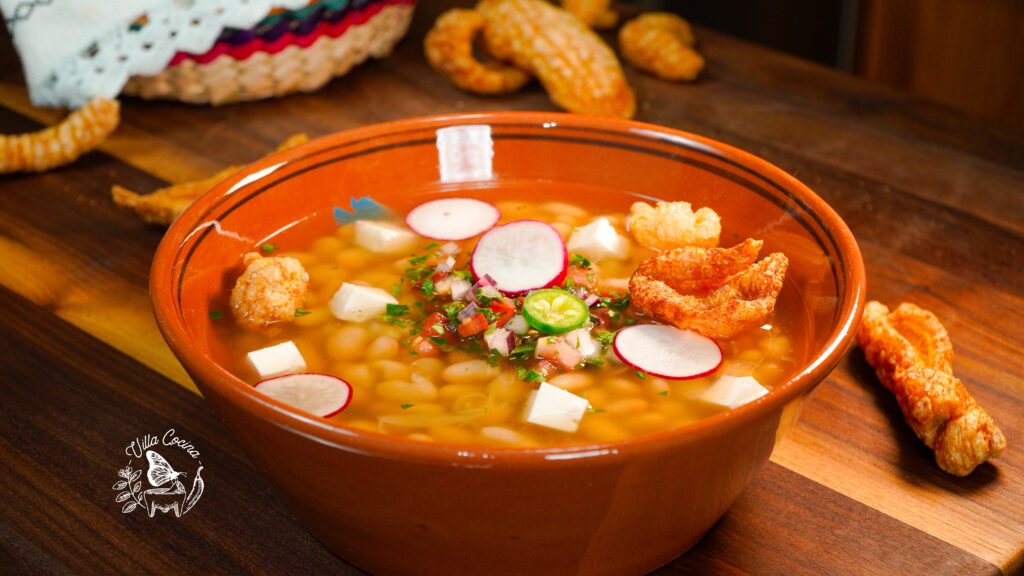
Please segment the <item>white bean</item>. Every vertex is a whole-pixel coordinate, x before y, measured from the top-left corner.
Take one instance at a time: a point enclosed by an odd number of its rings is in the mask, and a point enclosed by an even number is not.
[[[500,372],[500,368],[496,366],[492,366],[483,360],[470,360],[450,365],[442,371],[442,377],[445,381],[455,383],[480,382],[488,380],[497,376]]]

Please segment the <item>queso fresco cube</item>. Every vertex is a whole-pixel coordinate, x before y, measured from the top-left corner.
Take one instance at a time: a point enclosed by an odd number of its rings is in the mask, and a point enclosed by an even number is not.
[[[628,256],[629,243],[627,239],[619,236],[607,218],[601,217],[584,226],[574,229],[567,242],[566,247],[569,252],[577,252],[595,261],[610,257],[622,260]]]
[[[539,387],[531,396],[527,406],[525,420],[531,423],[568,432],[575,432],[590,403],[585,399],[543,381]]]
[[[379,288],[343,283],[339,289],[332,298],[329,304],[330,311],[339,319],[355,322],[360,322],[379,317],[384,313],[388,304],[398,304],[397,299],[391,294]]]
[[[728,407],[735,408],[752,401],[768,393],[767,389],[750,376],[738,377],[722,375],[714,382],[697,396],[703,401]]]
[[[411,249],[416,241],[417,236],[410,231],[389,223],[365,220],[357,220],[355,224],[355,239],[357,244],[373,252],[382,253],[397,253]]]
[[[303,357],[298,349],[292,341],[287,341],[282,343],[247,353],[247,361],[257,372],[261,379],[265,379],[285,374],[305,371],[306,365]]]

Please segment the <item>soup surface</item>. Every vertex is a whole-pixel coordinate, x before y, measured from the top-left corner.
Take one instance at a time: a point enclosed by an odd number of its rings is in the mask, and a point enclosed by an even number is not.
[[[705,392],[723,376],[750,377],[769,390],[791,373],[802,354],[799,293],[787,282],[767,323],[719,343],[725,358],[719,368],[709,375],[688,379],[666,379],[638,370],[620,360],[610,344],[617,329],[637,323],[651,323],[629,306],[628,279],[640,263],[658,252],[638,244],[626,228],[626,213],[595,213],[570,202],[507,201],[495,203],[502,223],[532,219],[550,224],[566,240],[574,230],[603,216],[626,243],[620,255],[591,260],[570,250],[567,277],[558,286],[587,298],[590,314],[584,325],[599,349],[588,358],[564,358],[541,349],[547,336],[530,325],[520,334],[522,309],[522,296],[507,309],[508,300],[486,290],[466,315],[467,300],[452,298],[452,281],[477,282],[468,267],[478,236],[452,243],[418,237],[410,249],[394,255],[370,250],[356,242],[355,224],[345,224],[303,246],[263,245],[264,255],[289,256],[299,260],[309,275],[308,290],[294,320],[255,330],[241,328],[226,315],[215,326],[229,344],[228,368],[253,385],[261,378],[246,361],[246,353],[291,340],[305,358],[306,372],[332,374],[352,386],[351,404],[332,418],[346,425],[426,441],[464,444],[539,447],[611,441],[679,427],[728,409],[725,404],[706,400]],[[523,416],[541,380],[572,393],[589,404],[572,432],[526,422]],[[379,288],[393,295],[398,303],[379,316],[359,322],[339,320],[328,306],[343,283]],[[507,355],[491,350],[495,330],[517,331]],[[483,325],[460,331],[460,320],[483,317]],[[393,216],[388,223],[405,228],[403,220]]]

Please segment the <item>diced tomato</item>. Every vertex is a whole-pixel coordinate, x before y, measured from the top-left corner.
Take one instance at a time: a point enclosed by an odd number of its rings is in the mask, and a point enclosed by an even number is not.
[[[427,317],[423,324],[423,330],[422,334],[426,337],[443,337],[447,335],[445,324],[447,317],[441,312],[435,312]]]
[[[415,355],[423,357],[436,357],[440,352],[440,347],[422,334],[414,336],[410,344],[410,350],[415,353]]]
[[[502,327],[514,316],[516,308],[514,304],[511,300],[503,299],[494,299],[488,307],[490,311],[497,315],[495,322],[498,327]]]
[[[598,292],[598,273],[596,267],[586,268],[571,265],[567,267],[566,278],[566,285],[571,286],[584,288],[589,292]]]
[[[458,332],[461,337],[464,338],[483,332],[488,328],[489,324],[485,315],[481,312],[477,312],[476,314],[462,321],[458,327]]]
[[[535,370],[539,371],[543,376],[545,380],[557,375],[561,370],[557,365],[547,360],[541,360],[536,365]]]
[[[570,371],[583,360],[582,354],[562,338],[563,337],[543,337],[538,340],[535,351],[536,355],[549,362],[566,371]]]

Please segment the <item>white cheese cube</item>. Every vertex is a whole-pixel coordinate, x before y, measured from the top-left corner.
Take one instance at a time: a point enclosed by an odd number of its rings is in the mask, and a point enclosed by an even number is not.
[[[542,382],[537,390],[532,393],[525,412],[525,420],[531,423],[567,432],[575,432],[590,403],[585,399],[548,383]]]
[[[586,225],[573,230],[566,245],[568,251],[579,253],[595,262],[608,257],[623,259],[628,256],[629,246],[629,241],[618,234],[607,218],[601,217]]]
[[[355,240],[358,245],[373,252],[382,253],[397,253],[412,249],[418,237],[410,231],[390,223],[365,220],[357,220],[355,224]]]
[[[399,304],[393,295],[386,291],[378,288],[343,283],[339,289],[332,298],[329,305],[331,311],[338,319],[355,322],[360,322],[379,317],[384,313],[388,304]]]
[[[768,393],[768,389],[759,384],[754,378],[748,376],[742,377],[735,377],[721,374],[710,386],[695,396],[703,401],[732,408],[737,407],[752,401]]]
[[[261,379],[265,379],[285,374],[301,372],[307,368],[304,359],[292,340],[247,353],[247,361],[257,372]]]

